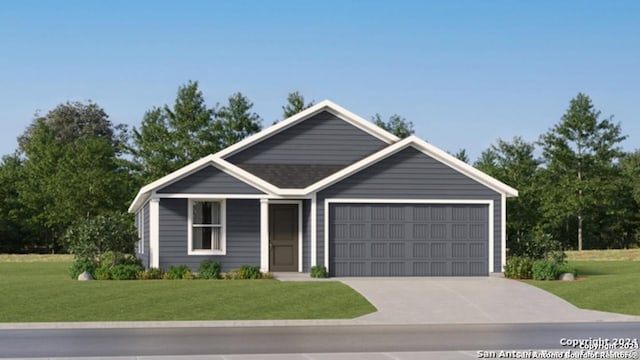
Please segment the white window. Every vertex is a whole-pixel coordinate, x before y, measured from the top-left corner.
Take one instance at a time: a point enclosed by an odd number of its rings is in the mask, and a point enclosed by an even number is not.
[[[139,239],[136,245],[136,250],[138,254],[144,254],[144,207],[140,209],[141,210],[137,213],[136,220],[137,227],[138,233],[138,239]]]
[[[226,253],[225,244],[225,200],[195,200],[191,199],[189,205],[188,254],[193,255],[223,255]]]

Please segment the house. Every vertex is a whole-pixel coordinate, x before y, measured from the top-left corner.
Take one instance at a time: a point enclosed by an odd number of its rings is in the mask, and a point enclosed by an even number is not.
[[[262,271],[285,272],[308,272],[313,265],[325,266],[331,276],[485,276],[502,270],[505,263],[506,237],[506,197],[517,196],[517,191],[415,136],[400,139],[330,101],[324,101],[219,152],[203,158],[141,188],[128,211],[134,213],[141,238],[138,254],[145,266],[166,269],[172,265],[184,264],[196,271],[201,260],[210,259],[220,262],[224,272],[244,264],[259,265]]]

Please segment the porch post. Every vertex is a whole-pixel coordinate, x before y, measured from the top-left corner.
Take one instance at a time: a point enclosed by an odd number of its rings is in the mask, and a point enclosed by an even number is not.
[[[269,272],[269,199],[260,199],[260,267],[262,272]]]
[[[150,268],[159,268],[159,203],[160,199],[156,198],[151,198],[149,205],[149,228],[150,250]]]

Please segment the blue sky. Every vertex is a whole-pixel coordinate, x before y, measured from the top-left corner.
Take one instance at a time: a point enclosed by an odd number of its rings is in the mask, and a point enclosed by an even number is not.
[[[448,152],[466,148],[473,161],[498,138],[509,139],[518,135],[531,141],[557,123],[578,91],[588,94],[604,117],[612,115],[629,137],[622,145],[627,150],[640,149],[640,1],[496,1],[373,1],[353,0],[331,1],[112,1],[6,1],[0,3],[0,155],[14,152],[17,138],[31,122],[37,110],[43,114],[63,102],[92,100],[104,108],[113,122],[139,126],[145,110],[174,101],[177,87],[191,80],[198,80],[208,104],[222,103],[237,90],[251,99],[265,126],[280,118],[287,93],[298,90],[309,100],[329,99],[368,119],[377,112],[386,117],[396,113],[415,123],[416,134]]]

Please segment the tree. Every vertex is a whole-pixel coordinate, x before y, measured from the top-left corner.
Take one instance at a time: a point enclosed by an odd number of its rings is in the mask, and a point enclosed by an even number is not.
[[[33,248],[34,244],[39,238],[38,234],[33,232],[29,227],[25,226],[24,220],[30,216],[28,209],[22,206],[19,200],[18,184],[24,179],[23,162],[16,154],[3,156],[0,166],[0,253],[19,253],[23,252],[30,247]]]
[[[376,113],[372,118],[374,124],[391,133],[400,138],[405,138],[411,136],[414,132],[414,126],[412,122],[408,121],[404,118],[396,114],[392,115],[386,122],[382,120],[381,114]]]
[[[118,159],[118,154],[122,149],[121,140],[127,136],[121,134],[117,127],[113,127],[106,113],[97,104],[68,103],[60,105],[43,116],[36,118],[20,138],[20,154],[23,160],[23,175],[17,185],[19,203],[30,216],[22,220],[24,225],[41,235],[41,239],[46,241],[51,251],[59,249],[59,240],[68,226],[82,218],[89,218],[106,211],[123,210],[127,201],[132,195],[133,189],[127,168],[122,166],[127,163],[122,159]]]
[[[598,221],[598,208],[608,208],[615,192],[615,164],[622,154],[619,144],[627,137],[622,135],[620,125],[612,123],[612,117],[600,120],[601,112],[595,109],[589,97],[580,92],[570,103],[569,108],[562,117],[560,122],[539,138],[545,167],[542,176],[546,183],[542,201],[542,207],[546,220],[554,231],[562,237],[577,234],[577,250],[582,250],[585,231],[585,221],[590,221],[591,237],[596,238],[595,226]]]
[[[173,109],[166,105],[162,107],[155,107],[145,113],[139,130],[134,127],[132,152],[143,181],[151,181],[163,176],[209,154],[217,152],[220,148],[214,115],[216,110],[207,108],[202,92],[198,88],[198,82],[189,81],[186,85],[179,87]]]
[[[537,176],[540,160],[535,157],[535,144],[524,141],[521,137],[514,137],[512,141],[508,142],[500,139],[488,149],[482,152],[481,157],[474,165],[478,169],[517,189],[519,193],[519,197],[507,199],[507,236],[508,246],[510,250],[522,247],[522,243],[530,240],[540,222],[539,205],[539,196],[537,188]]]
[[[459,150],[453,156],[462,161],[466,163],[469,163],[470,160],[466,151],[467,150],[463,148]]]
[[[283,114],[283,119],[286,119],[314,105],[314,101],[313,100],[308,103],[305,103],[304,95],[303,97],[298,91],[294,91],[296,92],[289,93],[287,97],[287,104],[284,106],[282,106]]]
[[[156,107],[146,112],[139,129],[134,128],[132,152],[142,183],[155,180],[207,155],[212,154],[260,130],[260,119],[258,115],[250,112],[253,104],[240,93],[233,94],[229,99],[227,105],[219,109],[217,104],[214,108],[207,108],[202,92],[198,88],[198,82],[189,81],[186,85],[179,87],[173,108],[168,106]]]
[[[238,92],[232,95],[228,99],[228,104],[220,109],[216,114],[218,119],[216,124],[216,128],[219,137],[218,141],[218,145],[221,150],[261,130],[261,119],[259,115],[251,111],[253,104],[249,99]]]
[[[609,210],[610,214],[607,218],[614,221],[609,228],[613,230],[614,239],[620,239],[616,247],[629,248],[630,246],[637,245],[640,239],[640,181],[640,149],[634,152],[625,154],[620,160],[617,166],[620,175],[616,184],[617,195],[615,197],[615,202],[613,207]]]

